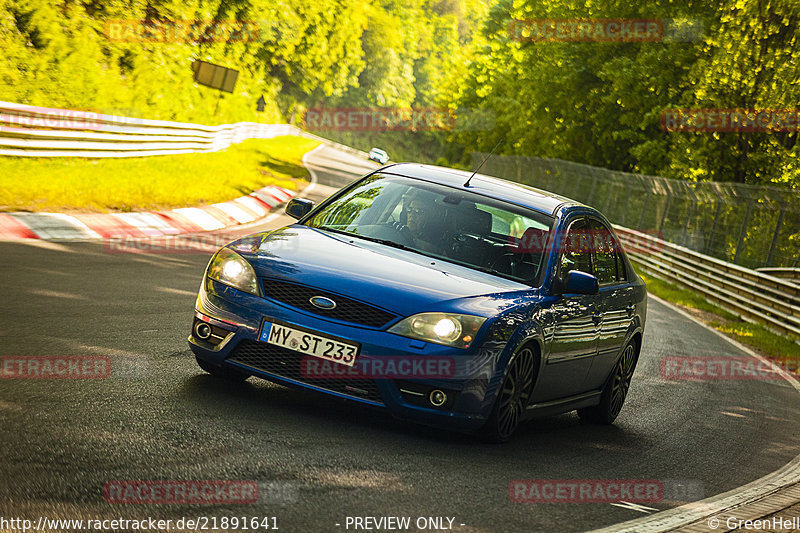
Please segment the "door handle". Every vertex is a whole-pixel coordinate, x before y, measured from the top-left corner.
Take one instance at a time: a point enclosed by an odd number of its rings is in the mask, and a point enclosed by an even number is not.
[[[595,326],[599,325],[601,323],[602,319],[602,314],[598,314],[593,314],[592,316],[592,320]]]
[[[629,318],[632,317],[635,310],[635,305],[633,304],[631,304],[625,307],[626,311]]]

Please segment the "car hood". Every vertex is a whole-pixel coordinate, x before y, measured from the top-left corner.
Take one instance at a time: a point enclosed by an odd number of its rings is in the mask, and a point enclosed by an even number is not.
[[[467,312],[484,316],[491,316],[521,297],[534,295],[535,291],[530,286],[415,253],[356,238],[299,225],[294,225],[271,232],[257,234],[235,242],[230,245],[251,263],[259,277],[291,281],[368,302],[404,316],[426,311]]]

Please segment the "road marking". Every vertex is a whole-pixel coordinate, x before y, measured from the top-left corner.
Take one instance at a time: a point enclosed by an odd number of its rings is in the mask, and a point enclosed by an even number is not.
[[[654,511],[658,511],[658,509],[634,503],[623,501],[618,502],[620,503],[611,503],[610,505],[628,509],[648,514]]]
[[[691,523],[707,519],[733,507],[759,500],[782,489],[786,486],[800,482],[800,454],[783,467],[759,479],[724,493],[668,510],[661,511],[649,516],[620,523],[604,528],[594,530],[590,533],[658,533],[672,530]],[[759,360],[785,379],[796,390],[800,393],[800,382],[777,365],[735,340],[712,328],[678,307],[653,295],[648,295],[648,298],[655,300],[720,337],[746,354]]]
[[[318,182],[317,174],[311,167],[308,161],[307,162],[307,157],[326,146],[326,144],[322,143],[313,149],[303,155],[301,160],[303,164],[309,172],[311,179],[311,184],[302,191],[305,193],[309,193],[317,186]]]

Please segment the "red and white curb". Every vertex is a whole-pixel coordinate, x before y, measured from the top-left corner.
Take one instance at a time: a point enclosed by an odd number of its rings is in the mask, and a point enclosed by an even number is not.
[[[35,239],[49,240],[56,239],[98,239],[120,237],[154,237],[217,230],[252,222],[265,217],[271,210],[295,196],[296,192],[276,186],[267,186],[248,195],[229,201],[206,206],[151,212],[96,214],[27,213],[19,212],[0,214],[0,240]]]

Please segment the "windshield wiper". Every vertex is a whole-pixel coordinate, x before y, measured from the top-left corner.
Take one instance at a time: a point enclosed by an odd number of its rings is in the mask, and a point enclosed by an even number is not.
[[[381,244],[403,250],[421,253],[423,253],[415,249],[394,241],[372,237],[365,236],[361,235],[356,235],[356,237],[373,242]],[[422,255],[427,255],[426,253]]]
[[[335,233],[353,237],[381,244],[403,250],[422,253],[415,249],[394,241],[372,237],[337,229],[321,226],[316,228]]]
[[[330,232],[349,236],[358,236],[358,235],[344,230],[327,227],[321,226],[309,226],[315,229],[319,229]]]

